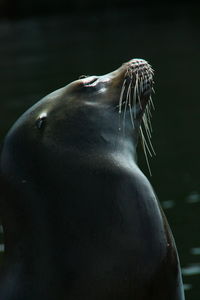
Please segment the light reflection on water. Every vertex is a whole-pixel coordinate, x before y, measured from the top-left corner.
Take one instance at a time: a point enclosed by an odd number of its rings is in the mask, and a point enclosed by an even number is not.
[[[167,201],[162,201],[161,206],[162,204],[163,209],[169,209],[174,207],[175,206],[175,202],[172,200],[165,200]]]
[[[188,244],[192,239],[192,243],[190,242],[190,247],[185,255],[186,259],[183,258],[181,261],[182,271],[183,280],[185,293],[186,295],[186,299],[191,299],[195,300],[199,298],[191,295],[198,295],[199,286],[200,278],[200,246],[199,234],[199,226],[200,200],[200,193],[197,191],[193,191],[182,199],[181,205],[175,200],[170,200],[162,201],[161,204],[165,212],[170,219],[172,219],[172,229],[173,227],[173,221],[175,221],[173,217],[174,216],[174,212],[184,208],[184,218],[183,216],[184,227],[182,223],[183,234],[184,234],[185,228],[192,226],[192,231],[190,236],[188,236],[188,232],[185,232],[185,239],[188,240]],[[181,246],[179,246],[178,249],[179,255],[181,252]]]
[[[184,290],[187,291],[192,289],[192,284],[184,284]]]
[[[199,193],[195,191],[196,192],[192,192],[192,193],[187,196],[189,197],[186,197],[186,202],[191,203],[199,203],[200,201],[200,194]]]
[[[200,255],[200,247],[194,247],[196,248],[191,248],[190,253],[193,255]]]
[[[5,249],[4,244],[0,244],[0,252],[2,252],[3,253]]]
[[[184,268],[182,268],[182,274],[185,276],[191,276],[200,274],[200,263],[195,263],[197,264],[192,264]]]

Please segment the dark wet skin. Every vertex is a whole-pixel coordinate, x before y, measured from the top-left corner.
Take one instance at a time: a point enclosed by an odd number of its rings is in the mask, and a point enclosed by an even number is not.
[[[120,94],[128,67],[136,62],[132,60],[117,70],[104,76],[93,76],[80,79],[49,95],[27,111],[12,127],[5,139],[1,155],[1,216],[5,233],[5,250],[4,261],[0,271],[0,300],[7,300],[148,300],[184,300],[180,269],[175,244],[169,227],[150,184],[136,164],[136,149],[142,115],[151,92],[151,84],[141,96],[141,107],[137,106],[137,114],[134,120],[134,128],[129,116],[130,111],[125,112],[125,130],[120,130],[119,105]],[[137,60],[139,67],[147,62]],[[123,98],[121,110],[125,111]]]

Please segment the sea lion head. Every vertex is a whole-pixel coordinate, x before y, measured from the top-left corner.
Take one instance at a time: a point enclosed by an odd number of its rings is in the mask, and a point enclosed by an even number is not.
[[[142,119],[149,137],[150,133],[150,110],[151,102],[150,98],[153,82],[153,72],[151,67],[145,60],[139,59],[134,59],[122,65],[119,69],[105,75],[99,76],[88,76],[81,78],[50,94],[37,103],[21,116],[10,130],[5,140],[2,157],[2,169],[13,170],[16,165],[18,175],[20,170],[27,170],[29,165],[31,170],[36,167],[39,168],[38,161],[60,162],[61,165],[84,157],[105,156],[115,152],[128,157],[130,153],[134,157],[136,150],[137,140],[139,134],[143,135],[141,128]],[[144,150],[146,144],[143,139]]]

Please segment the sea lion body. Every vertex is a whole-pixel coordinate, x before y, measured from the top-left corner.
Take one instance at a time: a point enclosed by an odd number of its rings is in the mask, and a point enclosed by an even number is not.
[[[179,262],[174,240],[165,217],[158,203],[154,192],[149,182],[136,164],[136,148],[142,117],[150,95],[152,77],[149,66],[144,60],[132,60],[117,70],[104,76],[94,76],[80,79],[49,95],[28,110],[13,126],[5,139],[1,156],[1,183],[2,189],[1,212],[5,234],[5,255],[0,274],[0,299],[5,300],[62,300],[66,299],[71,300],[180,300],[184,299]],[[131,104],[124,101],[122,91],[124,78],[130,81],[129,66],[133,69],[133,78],[136,69],[143,75],[147,73],[146,87],[140,94],[141,103],[137,102],[131,108],[135,107],[134,118],[129,116],[130,112],[125,106]],[[136,83],[136,78],[131,81]]]

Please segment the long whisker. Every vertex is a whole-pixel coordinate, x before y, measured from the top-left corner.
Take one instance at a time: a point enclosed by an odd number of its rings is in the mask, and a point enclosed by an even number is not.
[[[125,128],[126,114],[128,103],[128,95],[126,95],[125,103],[123,117],[123,134],[125,134]]]
[[[150,132],[152,133],[153,131],[151,123],[151,116],[152,118],[151,113],[150,109],[151,109],[149,106],[149,102],[146,107],[146,111],[147,121],[149,125]]]
[[[149,162],[148,155],[146,149],[149,151],[148,144],[147,146],[146,141],[142,131],[142,129],[140,126],[140,130],[142,145],[146,160],[147,166],[151,177],[152,175],[151,170]],[[149,153],[151,157],[151,152],[149,152]]]
[[[119,106],[119,112],[118,110],[119,114],[119,131],[121,131],[121,120],[122,106],[125,93],[126,81],[126,77],[123,82],[123,83],[120,95]]]
[[[143,118],[142,116],[144,126],[147,134],[150,139],[151,137],[151,133],[147,119],[146,114],[145,112],[143,116]]]
[[[140,99],[141,91],[141,87],[140,83],[141,85],[140,79],[138,75],[138,73],[136,73],[136,90],[137,94],[136,92],[138,101],[140,108],[141,110],[142,108],[141,102]]]
[[[131,121],[133,129],[135,128],[133,115],[132,110],[132,102],[131,104],[132,100],[131,102],[132,98],[132,92],[131,87],[132,83],[131,82],[128,89],[128,93],[129,105],[129,109]]]
[[[137,96],[138,94],[137,89],[138,79],[136,74],[135,85],[134,84],[133,98],[133,106],[134,118],[136,118],[136,114],[137,110],[136,108],[137,100]]]
[[[143,120],[143,122],[146,133],[147,138],[148,140],[149,146],[153,154],[156,155],[154,148],[151,141],[151,136],[148,125],[146,121],[146,117],[144,113]]]
[[[155,108],[151,95],[149,99],[152,107],[155,111]],[[152,89],[153,89],[153,88],[152,87]]]
[[[122,105],[124,94],[126,82],[126,78],[123,83],[122,88],[120,95],[119,106],[119,114],[121,114],[122,109]]]

